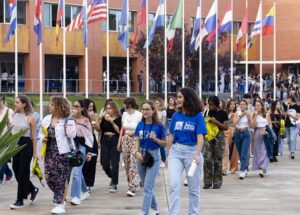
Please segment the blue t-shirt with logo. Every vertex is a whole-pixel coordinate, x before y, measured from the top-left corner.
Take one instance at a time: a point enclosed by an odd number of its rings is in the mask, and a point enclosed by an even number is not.
[[[188,115],[184,114],[181,112],[176,112],[173,116],[171,121],[170,128],[170,133],[173,134],[174,138],[173,139],[173,143],[177,143],[185,145],[197,145],[197,135],[202,134],[202,135],[206,135],[207,133],[206,126],[203,115],[200,112],[194,115]]]
[[[166,137],[166,133],[165,129],[162,124],[152,123],[154,124],[148,124],[143,121],[140,121],[137,126],[135,132],[135,136],[139,138],[141,148],[146,149],[155,150],[159,148],[159,145],[152,140],[150,136],[150,132],[154,132],[156,134],[156,138],[161,139]]]

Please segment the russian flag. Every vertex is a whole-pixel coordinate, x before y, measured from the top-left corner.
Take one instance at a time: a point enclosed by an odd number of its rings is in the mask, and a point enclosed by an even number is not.
[[[34,32],[36,33],[37,37],[37,45],[39,45],[42,41],[42,30],[41,13],[41,0],[36,0],[36,4],[34,20]]]
[[[151,45],[152,42],[155,34],[156,28],[163,26],[164,26],[164,16],[165,4],[164,0],[160,0],[159,6],[156,13],[154,20],[149,33],[148,40],[145,42],[144,47],[145,48],[150,45]]]
[[[263,36],[269,35],[273,35],[274,31],[274,18],[275,10],[274,5],[270,10],[266,16],[263,20],[262,26],[263,24],[262,31]]]
[[[119,23],[119,33],[118,40],[121,44],[122,48],[125,50],[127,49],[129,44],[128,37],[128,25],[127,21],[128,13],[127,15],[128,7],[127,9],[128,3],[127,5],[127,0],[123,0],[123,3],[121,15],[118,25]]]
[[[5,39],[5,43],[7,43],[12,35],[13,35],[16,29],[17,19],[16,21],[17,16],[17,12],[16,7],[17,1],[15,0],[9,0],[9,15],[11,16],[10,19],[10,24],[9,29],[7,35]]]
[[[203,29],[197,37],[196,42],[195,50],[197,50],[200,44],[201,43],[202,43],[204,37],[205,37],[215,30],[216,28],[216,18],[217,20],[216,13],[216,1],[218,0],[215,0],[205,20],[204,24],[202,28]]]
[[[198,0],[198,5],[196,14],[196,18],[194,24],[193,32],[191,41],[189,49],[190,52],[194,52],[192,51],[195,50],[196,42],[197,35],[199,34],[201,25],[202,24],[201,21],[201,0]]]

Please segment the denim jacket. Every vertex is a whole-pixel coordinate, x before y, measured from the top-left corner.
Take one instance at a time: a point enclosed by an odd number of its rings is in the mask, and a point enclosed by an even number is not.
[[[273,158],[273,146],[275,143],[277,139],[277,137],[272,128],[268,125],[264,128],[266,128],[266,134],[264,136],[264,142],[266,149],[268,158]]]
[[[67,119],[69,120],[63,119],[61,119],[56,123],[55,128],[55,134],[56,140],[58,147],[59,155],[67,153],[71,151],[69,143],[68,138],[71,139],[72,142],[74,137],[76,137],[76,129],[75,120],[73,119]],[[47,115],[43,120],[41,125],[47,129],[50,126],[52,118],[52,115]],[[66,128],[65,126],[66,124]]]

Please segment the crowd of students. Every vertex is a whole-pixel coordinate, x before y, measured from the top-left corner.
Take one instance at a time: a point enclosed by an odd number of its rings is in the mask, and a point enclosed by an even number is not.
[[[90,190],[94,186],[98,152],[98,141],[100,148],[100,163],[106,175],[111,181],[109,185],[109,192],[114,193],[118,191],[120,154],[123,158],[128,186],[127,197],[134,197],[142,186],[144,193],[140,214],[147,215],[151,209],[153,214],[159,214],[159,205],[155,195],[155,183],[160,167],[168,169],[169,191],[170,201],[169,214],[173,215],[180,214],[180,196],[181,182],[183,171],[189,172],[192,165],[196,165],[192,175],[187,174],[185,184],[188,188],[189,202],[189,214],[198,214],[200,205],[200,193],[201,175],[203,171],[203,189],[221,189],[223,182],[223,177],[230,173],[239,173],[238,177],[242,180],[246,178],[251,166],[251,170],[258,171],[258,176],[263,178],[267,173],[270,162],[278,162],[277,156],[282,155],[283,138],[287,138],[291,159],[295,159],[297,133],[298,129],[297,125],[300,118],[300,108],[294,96],[288,96],[287,104],[280,101],[273,101],[270,105],[265,104],[258,95],[245,94],[241,100],[230,99],[226,102],[215,96],[207,97],[203,105],[193,88],[183,88],[178,91],[176,98],[169,96],[167,108],[163,100],[158,99],[153,102],[149,100],[143,102],[140,109],[134,98],[124,98],[124,107],[120,109],[112,99],[107,100],[103,108],[98,116],[95,102],[89,99],[79,100],[72,103],[61,97],[52,97],[49,102],[49,115],[41,119],[35,114],[31,102],[27,96],[19,95],[15,100],[15,110],[13,111],[5,106],[5,97],[0,95],[0,111],[1,121],[7,112],[10,118],[5,130],[12,127],[12,134],[16,133],[21,129],[29,129],[19,140],[19,145],[26,144],[25,148],[12,158],[12,164],[14,175],[18,184],[16,202],[9,206],[12,210],[24,207],[24,201],[30,194],[30,200],[34,201],[39,192],[38,188],[30,182],[30,165],[32,158],[39,159],[37,150],[38,138],[46,145],[46,150],[44,162],[45,178],[48,186],[53,193],[53,202],[55,206],[50,212],[54,214],[65,213],[65,209],[69,187],[72,205],[80,205],[82,201],[88,198]],[[82,153],[84,162],[78,166],[71,166],[68,157],[74,146]],[[0,168],[0,179],[2,184],[6,173],[6,180],[10,180],[13,175],[7,164]],[[47,130],[47,135],[40,135],[40,126]]]

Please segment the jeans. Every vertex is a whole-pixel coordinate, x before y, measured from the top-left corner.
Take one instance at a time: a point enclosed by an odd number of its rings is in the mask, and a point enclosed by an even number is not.
[[[291,153],[295,153],[296,149],[296,145],[297,131],[297,127],[286,127],[286,134],[288,141],[289,150]]]
[[[137,164],[138,171],[143,185],[144,187],[144,194],[142,208],[142,214],[148,215],[150,207],[155,210],[159,209],[158,208],[158,205],[156,199],[154,191],[155,180],[159,171],[160,161],[159,151],[157,150],[147,150],[149,152],[152,156],[154,160],[154,164],[151,168],[144,166],[138,161]],[[142,154],[144,155],[146,151],[146,150],[141,149]]]
[[[4,177],[4,173],[6,176],[7,177],[12,177],[13,174],[7,163],[6,163],[1,167],[0,168],[0,181],[3,181]]]
[[[192,146],[184,145],[176,143],[172,145],[169,153],[168,162],[169,167],[168,168],[168,172],[170,195],[170,206],[169,215],[180,215],[180,198],[181,192],[180,194],[181,181],[183,170],[187,173],[192,163],[198,145]],[[203,157],[200,153],[200,163],[196,169],[193,177],[187,177],[188,184],[189,206],[189,215],[195,215],[199,214],[200,202],[200,177],[203,166]]]
[[[160,149],[161,159],[164,163],[166,160],[166,154],[165,147],[160,146]]]
[[[72,198],[76,197],[80,199],[81,195],[81,193],[85,193],[88,191],[86,185],[83,175],[82,168],[83,170],[83,163],[82,165],[77,167],[73,167],[73,178],[71,190],[71,196]],[[83,154],[83,160],[87,159],[86,158],[86,150],[85,146],[81,145],[79,145],[79,149]]]
[[[240,171],[243,171],[248,170],[249,156],[249,151],[251,138],[250,134],[251,133],[247,130],[243,131],[236,131],[234,135],[234,143],[236,144],[240,160],[241,164],[240,165]]]

